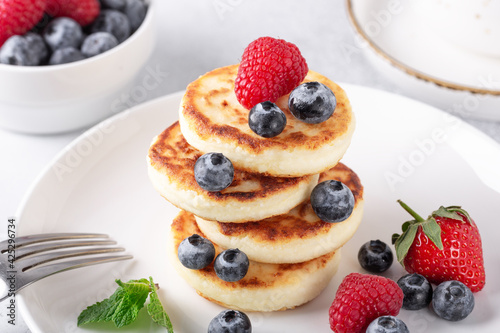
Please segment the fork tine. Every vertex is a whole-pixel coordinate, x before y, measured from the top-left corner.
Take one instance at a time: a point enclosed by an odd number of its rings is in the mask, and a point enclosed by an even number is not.
[[[17,287],[17,291],[18,291],[31,284],[41,279],[57,273],[82,267],[104,263],[131,259],[134,257],[131,255],[116,255],[112,256],[102,256],[90,258],[86,258],[76,259],[70,261],[66,261],[61,263],[56,263],[39,267],[33,269],[23,273],[25,283]]]
[[[125,248],[115,247],[101,247],[83,250],[85,249],[66,250],[56,251],[44,254],[34,256],[23,260],[18,263],[16,263],[16,267],[20,270],[24,272],[42,264],[48,263],[57,260],[80,256],[107,253],[114,252],[118,252],[125,251]]]
[[[15,260],[19,260],[27,256],[53,250],[65,248],[76,247],[93,246],[112,245],[117,243],[111,240],[98,240],[80,241],[76,241],[72,240],[70,241],[63,241],[51,242],[26,246],[16,250],[16,256]]]
[[[105,234],[89,233],[50,233],[46,234],[38,234],[20,237],[15,237],[15,243],[16,249],[20,247],[35,243],[50,241],[55,240],[71,239],[90,238],[108,238],[109,236]],[[8,250],[9,240],[5,240],[0,243],[0,253],[4,253]]]

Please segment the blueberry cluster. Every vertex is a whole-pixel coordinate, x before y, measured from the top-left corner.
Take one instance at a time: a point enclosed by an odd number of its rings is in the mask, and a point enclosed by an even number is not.
[[[147,6],[144,0],[101,0],[101,10],[99,16],[89,25],[85,27],[80,26],[75,20],[65,17],[52,18],[46,14],[37,26],[23,36],[11,36],[0,49],[0,63],[14,65],[27,66],[55,65],[68,63],[95,56],[115,47],[129,37],[140,25],[144,19],[147,11]]]
[[[403,275],[397,282],[404,295],[402,308],[406,310],[418,310],[426,308],[430,305],[434,312],[441,318],[451,321],[458,321],[467,317],[472,311],[474,307],[474,297],[470,289],[464,284],[458,281],[447,281],[440,284],[433,290],[431,283],[423,276],[416,273]],[[379,240],[372,240],[362,245],[358,253],[358,261],[363,268],[373,273],[380,273],[386,271],[391,265],[393,261],[393,255],[391,250],[387,244]],[[390,316],[384,316],[378,318],[371,323],[365,332],[369,333],[408,332],[408,328],[400,319]]]
[[[211,241],[196,234],[194,234],[184,239],[179,245],[178,250],[178,258],[182,265],[190,269],[202,269],[208,266],[214,261],[214,270],[217,276],[221,279],[228,282],[235,282],[240,280],[247,274],[249,267],[249,260],[245,253],[237,249],[228,249],[220,253],[215,258],[215,248]]]
[[[300,85],[293,90],[289,96],[288,103],[289,109],[294,117],[304,122],[312,124],[317,124],[326,121],[333,113],[336,107],[336,98],[333,92],[325,84],[315,82],[307,82]],[[248,121],[249,126],[253,132],[262,137],[269,138],[277,136],[284,130],[287,122],[285,114],[277,105],[269,101],[265,101],[254,106],[250,111]]]

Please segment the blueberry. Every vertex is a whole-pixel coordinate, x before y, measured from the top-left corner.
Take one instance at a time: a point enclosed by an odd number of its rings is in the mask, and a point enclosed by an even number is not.
[[[335,180],[326,180],[316,185],[311,194],[311,198],[310,198],[312,207],[317,216],[322,220],[326,222],[340,222],[346,220],[352,213],[354,206],[354,197],[350,189],[344,184]]]
[[[404,295],[403,303],[402,308],[408,310],[417,310],[422,309],[428,306],[431,302],[433,293],[432,286],[425,277],[419,274],[415,273],[413,274],[408,274],[400,278],[397,283],[402,290]]]
[[[49,65],[56,65],[69,63],[85,59],[85,58],[80,51],[80,50],[70,47],[66,48],[64,48],[56,50],[52,55],[49,61]]]
[[[106,32],[96,32],[98,33],[93,33],[86,37],[82,44],[81,49],[82,54],[86,57],[90,57],[95,56],[111,49],[117,46],[118,42],[116,38],[111,34]]]
[[[234,310],[224,310],[211,320],[208,327],[208,333],[252,333],[252,326],[249,317],[244,313],[240,311]]]
[[[291,112],[296,118],[307,123],[314,124],[320,123],[326,121],[333,113],[337,105],[335,94],[325,85],[318,82],[307,82],[300,85],[293,90],[289,96],[288,105]]]
[[[140,26],[146,16],[147,8],[146,4],[141,0],[127,0],[126,5],[124,9],[124,13],[126,14],[130,22],[131,30],[134,31]]]
[[[16,35],[9,38],[0,49],[0,63],[21,66],[36,66],[41,64],[46,60],[48,53],[47,47],[40,36],[34,33],[28,33],[24,36],[20,36]]]
[[[207,153],[198,158],[195,164],[194,169],[195,180],[199,185],[202,188],[208,191],[220,191],[228,187],[232,183],[234,176],[234,168],[230,160],[220,153]]]
[[[249,268],[249,260],[246,254],[238,249],[229,249],[220,253],[216,258],[214,264],[214,269],[218,277],[223,280],[229,282],[233,282],[241,280],[247,273]]]
[[[473,310],[475,303],[474,297],[470,289],[460,281],[446,281],[438,285],[434,290],[431,303],[434,311],[440,318],[451,321],[458,321],[467,317]]]
[[[29,51],[29,55],[33,64],[38,65],[45,63],[49,57],[49,50],[42,36],[36,33],[28,32],[24,36],[27,42]]]
[[[84,36],[81,26],[74,20],[70,18],[64,17],[60,17],[55,19],[48,23],[42,34],[45,41],[53,51],[62,48],[70,47],[77,48],[80,46]]]
[[[101,3],[103,8],[119,10],[119,11],[123,11],[126,5],[126,0],[101,0]]]
[[[190,269],[201,269],[207,267],[213,260],[215,256],[215,248],[213,244],[207,239],[195,234],[191,236],[186,238],[179,244],[178,251],[178,257],[181,263],[186,267]]]
[[[358,253],[358,260],[361,266],[366,270],[373,273],[380,273],[385,271],[392,265],[393,261],[393,254],[389,246],[385,243],[379,240],[372,240],[362,245]]]
[[[366,333],[409,333],[409,330],[405,323],[400,319],[393,316],[381,316],[376,319],[370,323],[366,330]]]
[[[249,126],[253,132],[262,137],[269,138],[277,136],[284,130],[287,121],[284,112],[275,104],[269,101],[256,104],[250,111],[248,121]]]
[[[119,43],[123,42],[124,40],[128,38],[131,32],[130,24],[129,20],[125,14],[119,11],[111,9],[103,9],[90,27],[91,33],[100,32],[107,32],[115,36]]]

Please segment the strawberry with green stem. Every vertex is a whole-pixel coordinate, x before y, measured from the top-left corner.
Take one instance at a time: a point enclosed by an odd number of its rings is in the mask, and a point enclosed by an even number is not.
[[[397,259],[409,273],[417,273],[426,277],[431,283],[438,284],[445,281],[457,280],[465,284],[474,292],[480,291],[485,286],[485,273],[481,238],[477,226],[468,213],[459,206],[441,207],[432,213],[428,218],[424,219],[403,202],[398,200],[399,204],[415,219],[403,223],[401,235],[395,234],[391,237],[396,249]]]

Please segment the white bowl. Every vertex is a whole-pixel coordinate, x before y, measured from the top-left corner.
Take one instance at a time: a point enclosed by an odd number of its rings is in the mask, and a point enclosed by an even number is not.
[[[152,52],[155,44],[154,31],[155,1],[149,1],[149,7],[143,23],[129,38],[116,47],[100,55],[72,63],[60,65],[32,67],[0,64],[0,127],[14,131],[33,134],[45,134],[66,132],[90,126],[122,110],[117,100],[121,94],[129,90],[133,80],[146,63]]]
[[[358,38],[355,44],[345,48],[350,55],[364,52],[380,73],[395,83],[402,94],[417,99],[464,118],[500,121],[500,57],[494,57],[470,51],[444,39],[433,25],[423,25],[422,12],[415,7],[421,0],[381,0],[377,1],[367,0],[346,0],[347,12]]]

